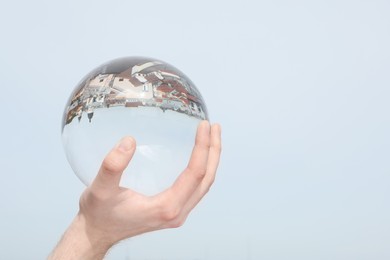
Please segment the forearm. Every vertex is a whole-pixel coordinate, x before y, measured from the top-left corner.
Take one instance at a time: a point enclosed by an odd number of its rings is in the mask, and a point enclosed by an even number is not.
[[[111,246],[111,244],[107,243],[99,236],[95,234],[91,234],[88,230],[85,220],[82,215],[78,214],[64,234],[62,238],[56,247],[48,258],[48,260],[76,260],[81,259],[85,260],[94,259],[103,259],[103,258]]]

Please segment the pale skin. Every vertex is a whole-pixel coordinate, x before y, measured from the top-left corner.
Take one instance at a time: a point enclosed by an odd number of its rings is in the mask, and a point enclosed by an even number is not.
[[[135,152],[136,144],[134,139],[130,137],[125,137],[111,151],[105,158],[93,183],[85,190],[80,199],[80,210],[58,244],[49,257],[50,260],[69,259],[103,259],[109,249],[119,241],[145,233],[162,229],[179,227],[183,225],[190,212],[199,202],[209,190],[215,179],[221,152],[221,127],[217,124],[210,125],[208,121],[202,121],[198,127],[193,150],[188,165],[179,176],[170,188],[154,196],[146,196],[129,189],[119,186],[121,175],[130,162],[132,157]]]

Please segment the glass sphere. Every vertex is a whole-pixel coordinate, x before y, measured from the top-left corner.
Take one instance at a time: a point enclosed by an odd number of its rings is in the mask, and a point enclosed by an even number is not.
[[[131,162],[122,176],[120,185],[147,195],[153,195],[169,187],[186,166],[193,147],[197,126],[201,120],[208,119],[208,115],[205,103],[199,91],[188,77],[174,67],[162,61],[143,57],[125,57],[108,62],[98,67],[85,76],[73,91],[66,105],[62,122],[62,138],[67,158],[74,172],[85,185],[89,185],[95,177],[104,158],[120,139],[125,136],[133,136],[137,143],[136,151]]]

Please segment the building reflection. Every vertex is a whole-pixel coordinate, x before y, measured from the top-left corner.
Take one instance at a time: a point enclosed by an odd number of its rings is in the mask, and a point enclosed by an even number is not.
[[[102,108],[107,108],[119,106],[132,108],[141,107],[154,107],[162,109],[162,111],[170,110],[200,119],[207,119],[207,113],[202,98],[193,84],[180,75],[180,73],[174,69],[157,61],[151,61],[133,66],[119,73],[112,73],[106,74],[100,73],[82,82],[74,94],[67,109],[66,116],[66,124],[70,124],[76,116],[80,122],[84,113],[86,114],[90,123],[92,121],[95,110]]]

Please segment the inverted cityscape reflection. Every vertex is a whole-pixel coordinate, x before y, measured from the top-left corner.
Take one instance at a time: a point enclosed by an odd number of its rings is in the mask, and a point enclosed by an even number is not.
[[[122,137],[130,135],[137,140],[137,149],[131,163],[122,176],[121,185],[147,195],[153,195],[169,187],[187,164],[193,146],[197,126],[200,121],[208,118],[207,109],[201,94],[189,78],[176,68],[162,61],[141,57],[127,57],[114,60],[104,64],[95,69],[85,76],[73,91],[65,108],[62,124],[62,137],[66,155],[73,170],[85,185],[89,185],[96,175],[105,156]]]

